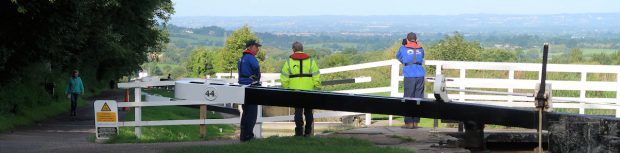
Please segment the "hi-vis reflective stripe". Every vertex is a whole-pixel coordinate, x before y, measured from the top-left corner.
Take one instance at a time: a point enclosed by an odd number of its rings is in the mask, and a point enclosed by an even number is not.
[[[289,77],[289,74],[285,73],[286,72],[281,72],[281,75],[287,77]]]
[[[310,63],[309,61],[310,65],[309,72],[312,73],[313,71],[313,66],[312,68],[313,64],[313,60],[314,59],[310,58]],[[313,73],[313,75],[314,75],[314,74]]]
[[[288,69],[289,74],[292,74],[290,62],[290,58],[288,61],[287,59]]]
[[[286,77],[292,78],[303,77],[314,77],[312,76],[320,74],[320,71],[315,72],[311,72],[313,71],[313,60],[314,59],[310,58],[310,74],[302,73],[304,72],[300,71],[300,74],[292,74],[292,67],[290,65],[290,61],[294,59],[289,59],[287,62],[288,68],[288,72],[290,73],[286,74],[285,72],[281,72],[281,76],[282,75]],[[300,65],[300,70],[303,70],[302,65]],[[300,63],[304,61],[302,60],[300,60]]]
[[[312,75],[316,75],[320,74],[320,69],[319,71],[313,72]]]

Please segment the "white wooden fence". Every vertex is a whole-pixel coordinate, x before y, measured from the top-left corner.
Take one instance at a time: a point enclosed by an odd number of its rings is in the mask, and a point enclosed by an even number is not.
[[[547,80],[547,83],[552,83],[552,90],[568,90],[579,91],[579,97],[552,97],[559,100],[553,104],[553,108],[572,108],[579,109],[579,114],[584,114],[586,109],[615,109],[615,117],[620,117],[620,78],[620,66],[610,65],[586,65],[564,64],[549,64],[546,72],[575,73],[579,73],[580,77],[579,81],[555,80]],[[442,74],[446,70],[458,70],[459,73],[458,77],[447,77],[452,80],[446,83],[447,87],[460,88],[458,89],[480,88],[503,89],[513,93],[517,89],[534,89],[536,84],[540,82],[541,64],[527,63],[476,62],[452,61],[440,61],[428,60],[425,64],[436,69],[435,74]],[[390,92],[390,96],[397,97],[402,97],[403,94],[398,91],[400,81],[403,81],[403,76],[399,76],[400,68],[400,63],[396,60],[381,61],[331,68],[322,69],[320,74],[327,74],[357,70],[378,67],[390,66],[391,70],[390,75],[390,85],[385,87],[379,87],[363,89],[356,89],[340,91],[335,92],[362,94]],[[475,94],[467,94],[463,92],[459,92],[459,94],[448,94],[453,100],[462,102],[495,105],[511,107],[534,107],[533,98],[529,97],[487,95]],[[508,72],[507,78],[467,78],[466,74],[468,70],[486,70],[503,71]],[[587,81],[587,75],[597,73],[616,74],[616,81]],[[615,92],[615,98],[593,98],[585,96],[587,91],[608,91]],[[278,84],[279,73],[263,73],[262,81],[267,84]],[[538,73],[538,80],[515,79],[515,72],[531,72]],[[215,77],[220,78],[229,76],[231,74],[225,73],[217,73]],[[427,77],[433,77],[433,74],[427,74]],[[426,96],[432,97],[432,93]],[[237,78],[234,74],[232,78]]]
[[[615,109],[615,117],[620,117],[620,78],[620,66],[598,65],[548,64],[548,72],[564,72],[579,73],[582,78],[578,81],[548,80],[552,85],[552,90],[572,90],[579,91],[579,97],[553,97],[559,99],[573,100],[582,102],[554,102],[553,108],[578,108],[580,114],[584,114],[586,109]],[[436,75],[450,69],[458,70],[459,77],[447,77],[453,81],[447,82],[446,86],[463,89],[474,88],[492,88],[507,89],[508,92],[512,92],[516,89],[534,89],[539,80],[525,80],[515,78],[515,72],[527,71],[539,73],[538,77],[540,77],[541,64],[517,63],[477,62],[449,61],[426,61],[425,65],[436,68]],[[152,86],[161,86],[174,85],[173,81],[155,81],[153,82],[119,83],[119,88],[135,88],[135,102],[118,103],[118,107],[135,107],[135,121],[118,122],[119,126],[135,126],[136,135],[140,136],[142,126],[181,125],[220,124],[239,124],[239,118],[221,119],[168,120],[164,121],[141,121],[141,107],[179,105],[195,105],[212,104],[205,101],[177,101],[141,102],[141,88]],[[400,63],[396,60],[382,61],[322,69],[320,74],[326,74],[389,66],[390,70],[390,86],[347,90],[335,92],[361,94],[388,92],[394,97],[402,97],[403,93],[399,93],[399,85],[403,78],[400,74]],[[533,98],[529,97],[505,96],[470,94],[461,92],[457,94],[449,94],[455,101],[512,107],[534,107]],[[496,79],[482,78],[466,78],[467,70],[485,70],[508,71],[508,77]],[[617,75],[615,81],[587,81],[587,74],[605,73]],[[616,93],[614,98],[594,98],[586,97],[586,91],[611,91]],[[279,73],[262,73],[262,80],[265,85],[278,85]],[[316,118],[325,117],[334,117],[360,114],[345,112],[325,112],[315,114]],[[258,116],[258,124],[269,121],[279,121],[292,120],[293,116],[265,117]],[[217,73],[215,77],[220,78],[231,75],[229,73]],[[366,114],[366,125],[370,124],[370,114]],[[235,73],[232,78],[237,78]],[[390,126],[392,117],[390,115]],[[428,74],[429,78],[433,76]]]
[[[120,127],[135,127],[135,134],[138,138],[141,137],[141,127],[146,126],[184,125],[199,125],[222,124],[240,124],[240,117],[221,119],[201,119],[179,120],[142,121],[142,107],[169,106],[198,105],[220,105],[225,103],[220,103],[208,101],[199,101],[179,100],[173,101],[167,100],[143,102],[141,97],[143,88],[158,86],[166,86],[175,85],[175,81],[150,81],[148,82],[141,82],[121,83],[117,84],[119,88],[133,88],[135,92],[134,91],[135,102],[118,102],[116,107],[134,107],[135,116],[134,121],[121,121],[116,124]],[[262,117],[262,111],[260,105],[257,115],[257,124],[254,129],[255,137],[261,137],[262,127],[261,128],[263,122],[289,121],[294,119],[294,115],[267,117]],[[315,113],[313,117],[317,118],[340,117],[344,116],[359,115],[364,113],[334,111]]]

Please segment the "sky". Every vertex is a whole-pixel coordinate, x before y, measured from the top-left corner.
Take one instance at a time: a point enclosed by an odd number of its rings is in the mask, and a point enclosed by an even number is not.
[[[172,0],[176,11],[173,17],[196,16],[303,16],[326,15],[366,16],[373,15],[447,15],[470,14],[489,14],[514,15],[568,14],[587,13],[616,13],[620,12],[620,0],[305,0],[301,1],[297,0]]]

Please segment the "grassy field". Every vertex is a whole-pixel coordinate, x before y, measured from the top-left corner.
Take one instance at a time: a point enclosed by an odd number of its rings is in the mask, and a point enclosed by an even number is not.
[[[142,127],[142,137],[140,138],[135,137],[134,128],[132,127],[121,127],[119,135],[109,140],[107,143],[142,143],[161,142],[184,141],[208,140],[220,138],[227,138],[234,135],[236,127],[232,125],[207,125],[207,136],[204,138],[200,138],[199,133],[199,125],[179,125],[177,126],[162,126]],[[142,108],[142,121],[161,120],[171,120],[194,119],[199,119],[199,108],[194,108],[179,106],[160,106],[158,107],[146,107]],[[221,114],[215,112],[209,111],[207,117],[210,119],[217,119],[222,118]],[[130,113],[121,120],[128,121],[134,121],[134,114],[132,110]]]
[[[169,153],[198,153],[202,152],[215,153],[289,153],[315,153],[319,152],[324,153],[375,153],[379,152],[384,153],[409,153],[413,152],[404,149],[379,147],[367,141],[351,138],[326,138],[312,137],[308,138],[302,137],[271,137],[269,138],[255,140],[245,143],[229,145],[207,146],[190,147],[178,149],[174,149],[163,151]]]

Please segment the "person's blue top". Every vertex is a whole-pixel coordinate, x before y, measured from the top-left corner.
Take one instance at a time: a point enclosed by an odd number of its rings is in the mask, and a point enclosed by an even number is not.
[[[398,60],[406,66],[403,66],[403,76],[406,77],[423,77],[425,76],[425,72],[424,67],[423,68],[422,64],[424,61],[424,49],[418,45],[416,44],[414,45],[407,45],[410,47],[408,47],[404,45],[399,48],[399,50],[396,55],[396,59]],[[417,60],[414,62],[413,58],[415,56]]]
[[[252,78],[257,79],[256,81],[259,81],[261,76],[259,63],[255,56],[253,54],[249,53],[243,53],[242,57],[240,59],[237,64],[238,74],[239,76],[238,83],[244,85],[248,85],[255,81]],[[255,76],[251,78],[250,78],[251,76]]]
[[[67,87],[65,91],[65,94],[82,94],[84,91],[84,86],[82,81],[80,77],[79,76],[75,78],[71,77],[69,78]]]

